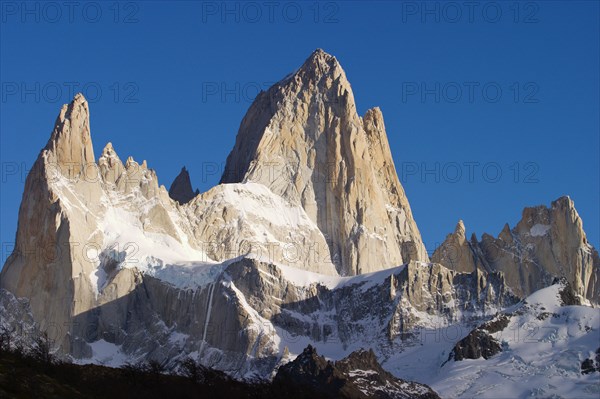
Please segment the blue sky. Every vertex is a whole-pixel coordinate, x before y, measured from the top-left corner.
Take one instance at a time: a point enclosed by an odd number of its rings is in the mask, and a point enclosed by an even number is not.
[[[191,1],[83,2],[68,6],[63,2],[1,2],[0,70],[2,87],[0,124],[2,172],[0,224],[3,260],[14,238],[24,175],[46,142],[61,104],[68,102],[73,91],[83,91],[90,101],[92,136],[97,155],[110,140],[121,158],[147,159],[167,188],[184,164],[190,172],[193,184],[203,192],[219,182],[219,172],[234,142],[238,127],[255,94],[297,68],[316,47],[337,56],[352,84],[359,113],[377,105],[382,109],[396,166],[428,250],[433,250],[462,218],[469,232],[498,234],[507,221],[512,227],[520,218],[523,206],[547,204],[562,195],[570,195],[583,219],[588,238],[597,248],[600,241],[599,222],[599,2],[474,2],[471,9],[462,2],[276,2],[232,3]]]

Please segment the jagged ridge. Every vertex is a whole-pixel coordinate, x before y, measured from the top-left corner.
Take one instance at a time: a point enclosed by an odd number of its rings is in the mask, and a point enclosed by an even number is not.
[[[476,269],[503,272],[508,286],[521,298],[552,284],[556,278],[566,278],[573,288],[576,294],[597,305],[600,303],[600,258],[596,249],[588,243],[583,227],[583,223],[576,210],[573,201],[568,197],[564,196],[552,202],[550,208],[543,206],[525,208],[521,219],[512,230],[507,223],[497,238],[484,233],[480,242],[474,233],[470,240],[466,240],[464,223],[459,220],[454,233],[448,235],[445,241],[432,255],[432,260],[441,263],[454,270],[470,272]]]
[[[0,286],[30,300],[32,315],[42,329],[58,325],[57,343],[62,353],[80,360],[117,364],[127,359],[148,358],[173,363],[182,353],[195,355],[200,361],[240,377],[257,373],[264,378],[286,359],[285,346],[293,357],[309,342],[339,358],[360,347],[371,346],[386,365],[395,362],[395,354],[419,345],[418,332],[450,326],[478,324],[535,288],[530,277],[508,273],[511,268],[491,267],[483,246],[464,240],[464,224],[454,234],[455,241],[472,253],[473,262],[456,268],[441,255],[441,264],[413,261],[397,267],[407,259],[425,259],[421,239],[393,165],[380,110],[372,109],[361,119],[356,113],[351,90],[337,59],[317,50],[298,71],[259,96],[244,119],[224,176],[239,167],[244,171],[243,183],[222,184],[184,203],[172,200],[145,161],[140,164],[129,157],[124,165],[109,142],[96,163],[91,144],[88,104],[80,94],[61,110],[50,139],[27,178],[19,216],[16,248],[0,274]],[[538,284],[549,284],[550,277],[567,277],[579,293],[595,292],[588,254],[595,259],[573,205],[557,201],[556,210],[535,212],[512,231],[503,231],[499,240],[540,246],[531,250],[538,255],[550,250],[560,253],[559,263],[543,266],[549,255],[537,257]],[[269,179],[265,168],[272,160],[276,178]],[[274,243],[280,252],[271,252]]]

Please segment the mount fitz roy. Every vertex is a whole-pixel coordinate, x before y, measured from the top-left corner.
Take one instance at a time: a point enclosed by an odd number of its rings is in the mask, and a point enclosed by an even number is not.
[[[315,362],[311,370],[329,370],[321,355],[338,362],[345,378],[367,397],[376,393],[390,397],[434,397],[427,384],[442,396],[493,397],[499,381],[512,381],[510,397],[561,395],[564,378],[577,384],[579,397],[598,395],[598,373],[581,374],[579,366],[600,347],[600,262],[598,253],[587,241],[583,225],[571,199],[562,196],[548,207],[525,208],[521,221],[512,229],[506,224],[497,238],[487,234],[468,240],[462,220],[429,259],[405,194],[395,170],[381,111],[376,107],[358,116],[351,87],[337,58],[317,49],[298,70],[258,95],[242,121],[219,185],[201,194],[193,189],[185,167],[168,190],[159,183],[155,171],[129,157],[124,163],[109,142],[97,159],[92,146],[88,103],[81,94],[62,107],[49,140],[26,178],[13,254],[6,261],[0,275],[0,325],[18,333],[24,343],[32,330],[51,331],[59,355],[80,363],[98,363],[116,366],[145,359],[157,360],[169,366],[187,356],[237,377],[283,378],[297,372],[306,376],[306,362]],[[558,332],[537,338],[546,344],[538,357],[512,333],[527,323],[539,323]],[[382,373],[381,365],[388,375],[369,382],[368,373]],[[530,379],[540,386],[529,388]]]

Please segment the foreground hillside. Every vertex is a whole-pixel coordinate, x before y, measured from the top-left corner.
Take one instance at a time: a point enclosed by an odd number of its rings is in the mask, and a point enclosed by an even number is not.
[[[372,351],[357,352],[339,362],[327,361],[310,346],[295,360],[285,365],[272,381],[240,381],[233,379],[222,372],[207,368],[189,359],[182,361],[176,371],[167,374],[159,363],[143,363],[116,368],[94,365],[81,365],[59,362],[39,344],[32,351],[0,349],[0,398],[151,398],[335,398],[362,399],[368,398],[395,399],[439,399],[438,395],[427,386],[398,379],[382,369]]]
[[[517,304],[499,313],[490,320],[469,331],[462,339],[452,340],[459,328],[448,328],[422,334],[423,345],[416,345],[383,363],[384,367],[396,375],[427,384],[446,398],[598,398],[600,394],[600,309],[583,306],[568,284],[561,282],[536,292]]]
[[[243,397],[269,397],[270,387],[264,384],[251,384],[231,380],[221,373],[211,372],[203,383],[197,383],[189,378],[164,374],[132,368],[122,369],[93,365],[79,365],[67,363],[59,364],[49,364],[15,353],[2,352],[0,356],[0,398],[165,398],[194,398],[207,397],[220,398]]]

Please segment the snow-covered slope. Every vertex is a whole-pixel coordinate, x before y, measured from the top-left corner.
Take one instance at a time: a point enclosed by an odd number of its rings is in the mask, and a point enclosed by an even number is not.
[[[487,359],[483,357],[456,361],[451,354],[457,343],[471,331],[459,325],[430,332],[424,339],[423,346],[418,346],[389,360],[383,366],[398,376],[428,384],[444,398],[558,398],[597,398],[600,393],[600,373],[582,374],[581,364],[584,360],[594,356],[600,345],[600,312],[597,308],[575,305],[564,306],[560,293],[565,288],[565,284],[557,284],[536,292],[518,304],[507,309],[478,329],[498,342],[501,351]],[[496,332],[487,332],[486,327],[491,330]]]

